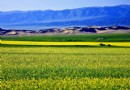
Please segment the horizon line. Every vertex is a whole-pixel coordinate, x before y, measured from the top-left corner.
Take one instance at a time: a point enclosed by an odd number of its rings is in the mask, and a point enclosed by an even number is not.
[[[130,6],[130,4],[121,4],[117,5],[113,5],[107,6],[109,5],[103,6],[95,6],[83,7],[75,8],[61,9],[45,9],[41,10],[43,9],[39,10],[41,9],[28,10],[10,10],[0,11],[1,12],[22,12],[26,11],[24,12],[29,11],[56,11],[69,10],[75,9],[86,8],[92,8],[96,7],[94,8],[99,7],[99,8],[102,7],[109,7],[122,6]]]

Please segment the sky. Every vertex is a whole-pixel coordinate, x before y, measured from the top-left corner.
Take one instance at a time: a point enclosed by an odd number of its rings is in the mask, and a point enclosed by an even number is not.
[[[70,9],[77,8],[85,7],[100,6],[112,6],[125,4],[130,5],[130,0],[0,0],[0,11],[10,11],[19,10],[23,11],[32,10],[49,10],[47,9],[56,10]]]

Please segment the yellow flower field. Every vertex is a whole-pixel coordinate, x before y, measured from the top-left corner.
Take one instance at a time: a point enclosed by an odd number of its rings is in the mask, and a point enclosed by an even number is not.
[[[2,40],[1,43],[1,44],[5,44],[18,45],[87,45],[98,46],[101,44],[99,43],[107,44],[105,45],[111,44],[113,46],[130,46],[130,42],[40,42],[28,41],[6,41]]]
[[[125,48],[121,47],[117,48],[115,47],[111,48],[107,47],[103,48],[97,47],[54,47],[52,46],[48,47],[44,47],[16,46],[18,47],[13,46],[11,47],[7,46],[1,47],[1,84],[0,89],[3,90],[130,90],[130,48]]]

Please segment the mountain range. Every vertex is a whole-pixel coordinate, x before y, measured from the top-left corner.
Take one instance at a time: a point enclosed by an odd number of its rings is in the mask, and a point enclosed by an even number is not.
[[[58,10],[44,10],[24,11],[0,11],[0,25],[3,26],[74,26],[89,26],[93,25],[100,26],[117,25],[130,25],[130,5],[117,5],[119,6],[114,6],[96,7],[87,7],[74,9]]]

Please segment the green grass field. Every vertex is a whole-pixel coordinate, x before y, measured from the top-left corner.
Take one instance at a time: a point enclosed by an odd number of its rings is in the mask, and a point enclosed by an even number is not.
[[[92,35],[60,36],[33,36],[11,37],[1,37],[1,48],[0,46],[1,52],[1,84],[0,89],[3,90],[130,90],[130,34],[102,34],[104,35],[98,34],[90,34]],[[106,44],[106,46],[99,46],[100,42]],[[97,41],[97,38],[103,38],[103,40]],[[111,44],[112,46],[108,48],[108,44]]]
[[[44,42],[42,41],[51,42],[74,42],[74,41],[78,42],[76,41],[81,42],[130,42],[130,35],[129,33],[127,34],[95,34],[79,35],[74,35],[58,36],[14,36],[16,37],[12,36],[6,37],[1,37],[1,40],[5,40],[10,41],[8,40],[13,41],[40,41]],[[104,38],[101,40],[96,40],[99,38]]]
[[[130,77],[130,48],[113,48],[85,47],[34,47],[28,47],[30,46],[22,47],[20,46],[16,48],[15,47],[1,47],[1,70],[2,70],[1,81],[2,85],[1,88],[3,90],[11,89],[12,90],[33,90],[38,90],[36,89],[43,90],[75,90],[96,90],[94,89],[99,90],[103,89],[108,90],[129,90],[130,88],[130,81],[129,83]]]

